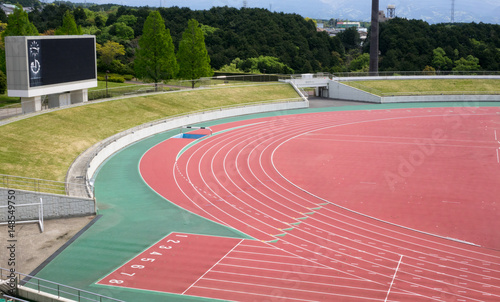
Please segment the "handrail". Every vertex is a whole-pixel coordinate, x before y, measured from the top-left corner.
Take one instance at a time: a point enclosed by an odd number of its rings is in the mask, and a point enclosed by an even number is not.
[[[15,278],[19,280],[19,285],[34,289],[40,292],[51,294],[48,290],[52,291],[60,298],[65,298],[72,299],[76,301],[97,301],[101,302],[106,301],[112,301],[125,302],[122,300],[116,299],[88,291],[65,285],[18,272],[12,272],[8,269],[2,268],[0,266],[0,280],[9,280]],[[36,279],[36,282],[31,281]],[[21,275],[23,279],[21,281]]]
[[[24,190],[37,192],[39,193],[41,192],[69,196],[67,190],[68,186],[78,186],[85,187],[85,185],[72,183],[49,180],[42,179],[17,176],[12,175],[0,174],[0,187],[7,188]],[[88,197],[86,196],[80,196],[83,197]]]

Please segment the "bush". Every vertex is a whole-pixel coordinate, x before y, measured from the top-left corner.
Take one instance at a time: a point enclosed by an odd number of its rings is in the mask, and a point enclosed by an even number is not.
[[[127,81],[131,81],[134,77],[133,75],[127,74],[122,76],[124,77],[123,78]]]
[[[0,72],[0,94],[5,94],[5,93],[7,89],[7,79],[5,74],[1,71]]]
[[[108,82],[124,83],[125,82],[125,78],[122,76],[114,74],[109,74],[108,77]],[[106,81],[106,76],[104,75],[100,75],[97,77],[98,81]]]

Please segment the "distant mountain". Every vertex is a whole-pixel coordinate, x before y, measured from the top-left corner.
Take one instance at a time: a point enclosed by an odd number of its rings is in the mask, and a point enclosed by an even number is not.
[[[284,0],[215,0],[211,1],[199,0],[87,0],[87,4],[93,2],[98,4],[111,3],[134,6],[143,6],[147,5],[155,7],[161,5],[167,7],[171,6],[188,7],[194,10],[209,9],[213,6],[226,6],[241,8],[244,2],[250,7],[256,7],[263,8],[278,12],[295,13],[305,17],[325,19],[344,19],[360,21],[371,21],[371,0]],[[452,0],[380,0],[380,10],[386,11],[387,5],[391,4],[396,6],[396,15],[403,18],[424,20],[430,23],[446,23],[451,21],[451,8]],[[500,24],[500,0],[455,0],[455,22],[478,22]],[[81,0],[68,0],[72,2],[84,2]],[[51,0],[44,0],[45,4]],[[22,1],[34,1],[32,0],[18,0]]]
[[[314,0],[312,1],[303,1],[309,5],[294,4],[294,1],[274,1],[273,10],[286,12],[291,11],[295,11],[304,16],[315,18],[329,19],[332,18],[365,21],[370,21],[371,17],[371,0],[359,0],[355,1],[349,0]],[[380,2],[380,10],[387,11],[387,5],[392,4],[396,6],[396,15],[403,18],[424,20],[430,23],[446,23],[451,21],[451,14],[452,0],[421,0],[417,1],[411,0],[386,0]],[[500,0],[455,0],[455,22],[478,22],[500,24]],[[263,6],[267,1],[263,1],[254,0],[253,2],[260,2]]]

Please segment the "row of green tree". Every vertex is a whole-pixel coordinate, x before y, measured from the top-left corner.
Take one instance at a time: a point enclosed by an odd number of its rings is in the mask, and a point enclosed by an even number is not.
[[[393,71],[410,71],[432,69],[444,71],[455,70],[481,70],[496,71],[500,70],[500,25],[496,24],[473,23],[453,24],[429,24],[421,20],[408,20],[400,18],[396,18],[380,24],[380,51],[381,55],[380,70]],[[363,48],[364,53],[369,51],[369,42]]]
[[[226,69],[236,60],[262,60],[261,56],[274,59],[264,61],[268,64],[280,63],[286,66],[283,70],[290,72],[304,72],[329,71],[342,63],[338,58],[344,57],[344,48],[339,38],[330,38],[326,32],[318,32],[312,20],[307,20],[296,14],[273,13],[263,9],[239,9],[227,7],[216,7],[209,10],[194,11],[187,8],[171,7],[157,9],[165,21],[165,25],[170,31],[175,49],[179,48],[183,32],[189,20],[194,19],[200,23],[205,37],[206,48],[211,59],[211,65],[215,70]],[[29,14],[30,20],[41,34],[53,34],[55,29],[61,27],[64,13],[69,9],[74,16],[76,24],[82,28],[83,33],[96,35],[97,42],[102,45],[111,40],[124,46],[125,54],[117,56],[113,64],[106,66],[101,60],[98,70],[109,70],[121,73],[129,73],[134,70],[135,52],[139,38],[143,33],[144,22],[153,8],[145,7],[136,8],[121,6],[95,5],[88,8],[74,7],[64,4],[46,5],[40,10],[35,10]],[[268,72],[280,67],[275,65],[261,64],[259,72]],[[332,57],[332,51],[338,55]]]
[[[275,13],[260,8],[245,8],[215,7],[209,10],[194,11],[187,8],[171,7],[157,9],[171,35],[174,49],[179,49],[182,36],[189,20],[197,20],[204,35],[206,47],[213,69],[228,72],[270,72],[288,73],[364,71],[368,69],[369,57],[369,36],[364,44],[356,29],[349,29],[333,37],[316,29],[313,21],[294,14]],[[380,71],[465,70],[500,70],[500,25],[476,23],[460,24],[429,24],[423,21],[397,18],[380,24]],[[82,33],[95,35],[100,46],[98,70],[134,74],[139,39],[142,35],[145,21],[153,9],[148,7],[131,7],[112,5],[96,5],[86,8],[61,1],[57,5],[45,5],[29,14],[30,20],[41,34],[53,34],[62,27],[64,14],[68,11],[72,13],[76,24]]]
[[[169,30],[165,26],[165,22],[158,11],[151,11],[145,21],[143,27],[142,34],[138,40],[138,46],[135,53],[134,68],[135,75],[139,78],[156,83],[175,78],[194,80],[204,77],[213,76],[213,71],[210,65],[210,58],[206,49],[203,32],[198,22],[194,19],[189,20],[176,53]],[[29,21],[27,13],[19,5],[8,18],[8,22],[2,33],[2,43],[6,36],[35,36],[39,34],[35,26]],[[104,45],[96,44],[96,50],[101,56],[100,60],[106,64],[113,65],[115,56],[124,54],[124,47],[118,43],[108,40]],[[77,26],[73,14],[68,10],[64,13],[61,26],[54,30],[55,35],[78,35],[82,34],[81,26]],[[5,73],[5,50],[3,46],[1,53],[4,64],[0,67]],[[196,82],[193,80],[193,89]]]

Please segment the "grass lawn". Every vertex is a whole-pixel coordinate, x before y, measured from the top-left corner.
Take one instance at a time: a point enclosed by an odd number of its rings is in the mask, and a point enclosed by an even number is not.
[[[108,88],[114,88],[118,87],[131,86],[136,84],[127,83],[123,83],[109,82],[108,80]],[[106,81],[98,81],[98,86],[93,88],[90,88],[89,91],[91,90],[95,90],[106,89]]]
[[[8,124],[0,127],[0,174],[4,174],[53,180],[64,181],[67,170],[75,158],[82,152],[94,144],[114,134],[147,122],[179,114],[195,111],[254,102],[260,102],[299,97],[291,86],[284,84],[274,84],[272,85],[224,88],[187,91],[139,97],[93,104],[51,112]]]
[[[18,97],[10,97],[6,95],[8,94],[4,94],[0,95],[0,108],[6,106],[14,104],[16,104],[20,103],[20,98]]]
[[[342,82],[342,83],[380,96],[385,95],[414,95],[437,94],[487,94],[491,93],[500,94],[500,80],[494,79],[431,79],[429,80],[382,80]]]

